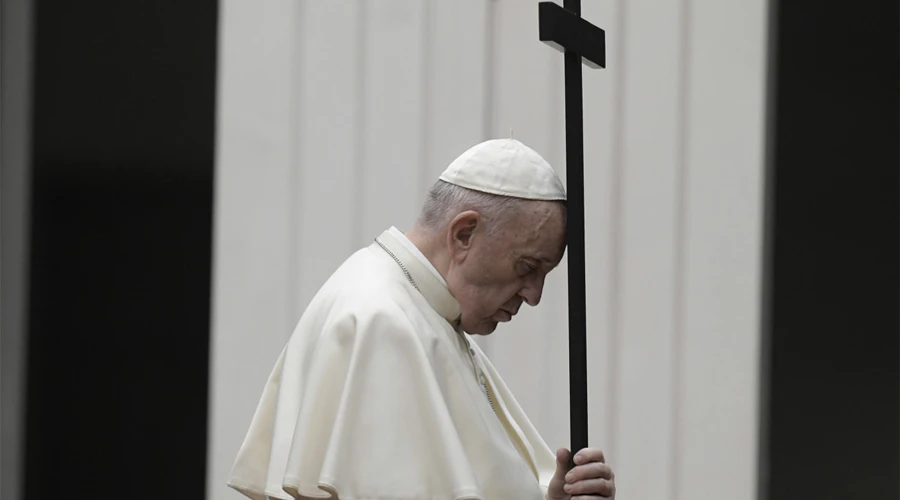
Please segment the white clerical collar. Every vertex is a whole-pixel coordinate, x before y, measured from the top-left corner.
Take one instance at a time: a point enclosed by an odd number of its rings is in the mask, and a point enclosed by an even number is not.
[[[370,248],[382,251],[392,258],[397,265],[396,269],[405,273],[407,279],[425,298],[435,311],[456,327],[460,317],[460,305],[435,269],[429,270],[425,257],[417,257],[415,253],[410,247],[415,248],[414,245],[402,243],[405,237],[400,237],[390,230],[385,230],[375,241]]]
[[[403,244],[440,282],[443,286],[447,287],[448,286],[445,280],[432,264],[416,246],[406,237],[404,233],[397,229],[396,227],[392,226],[388,231]]]

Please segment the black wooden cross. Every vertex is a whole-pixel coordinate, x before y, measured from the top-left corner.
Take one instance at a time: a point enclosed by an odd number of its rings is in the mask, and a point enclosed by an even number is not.
[[[564,52],[565,80],[566,158],[568,221],[567,227],[568,267],[570,393],[570,404],[571,446],[572,454],[588,446],[588,416],[585,275],[583,115],[582,74],[581,61],[594,68],[605,67],[605,32],[582,18],[580,0],[564,0],[563,7],[551,2],[539,2],[539,39]]]

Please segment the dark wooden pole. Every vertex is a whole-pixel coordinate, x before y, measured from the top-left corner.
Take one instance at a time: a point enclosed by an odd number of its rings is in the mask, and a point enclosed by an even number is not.
[[[581,56],[572,50],[566,50],[564,58],[565,94],[566,162],[568,217],[567,234],[568,242],[569,349],[570,387],[570,416],[571,448],[573,453],[588,446],[588,405],[587,372],[585,261],[584,178],[583,102]],[[580,17],[580,0],[565,0],[564,7]]]

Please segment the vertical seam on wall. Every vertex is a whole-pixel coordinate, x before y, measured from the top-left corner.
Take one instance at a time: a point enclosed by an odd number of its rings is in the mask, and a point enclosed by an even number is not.
[[[287,342],[293,331],[294,322],[297,318],[297,306],[299,298],[300,269],[299,254],[301,245],[300,239],[302,218],[299,211],[303,201],[300,195],[300,185],[303,174],[301,170],[302,131],[301,104],[303,93],[303,81],[301,77],[303,68],[303,57],[302,52],[304,32],[302,28],[303,16],[303,3],[298,2],[293,13],[294,20],[292,34],[292,44],[289,61],[290,69],[288,136],[289,149],[288,168],[288,220],[287,267],[284,318],[282,334]]]
[[[626,25],[626,12],[627,0],[619,0],[618,5],[617,20],[616,24],[619,28],[618,45],[616,49],[616,59],[619,65],[617,73],[614,106],[614,131],[611,180],[610,236],[609,279],[610,286],[609,303],[609,353],[608,406],[607,410],[608,428],[607,434],[609,441],[608,449],[611,456],[617,454],[617,411],[618,407],[619,335],[619,325],[621,297],[620,256],[622,173],[623,165],[625,110],[625,97],[626,91],[625,78],[627,62],[625,57]]]
[[[430,20],[432,5],[432,0],[423,0],[421,26],[421,67],[420,84],[421,88],[420,103],[420,132],[422,136],[419,154],[419,191],[413,208],[414,212],[424,203],[426,193],[429,187],[429,181],[431,177],[430,152],[432,147],[431,140],[431,130],[429,118],[431,91],[430,93],[431,73],[430,55],[432,47],[430,34],[431,30]]]
[[[682,414],[682,402],[684,398],[684,339],[686,311],[685,282],[687,260],[686,255],[687,201],[689,170],[687,158],[688,154],[689,126],[689,99],[691,60],[690,55],[691,0],[681,0],[680,47],[681,59],[679,83],[677,135],[678,139],[676,190],[676,204],[674,264],[675,274],[673,281],[673,328],[672,371],[670,381],[671,413],[670,428],[672,443],[669,460],[670,472],[670,489],[673,500],[678,500],[680,491],[680,478]]]
[[[366,235],[362,234],[363,214],[367,209],[367,199],[364,187],[365,183],[364,155],[364,135],[366,126],[365,119],[365,83],[367,66],[365,49],[367,32],[366,15],[366,1],[357,2],[358,8],[356,22],[356,65],[357,71],[354,91],[356,102],[356,119],[353,126],[353,145],[354,149],[353,166],[354,173],[352,190],[354,194],[353,199],[355,199],[351,224],[351,233],[353,237],[353,247],[362,244],[366,241]]]
[[[496,0],[487,0],[486,5],[486,12],[484,26],[485,33],[484,40],[485,46],[483,52],[485,54],[484,61],[483,89],[482,124],[482,139],[486,140],[493,135],[495,106],[494,105],[494,83],[495,78],[494,69],[494,63],[496,55],[495,19],[496,17]]]
[[[547,66],[552,69],[556,67],[559,61],[564,61],[560,71],[548,71],[549,80],[548,105],[549,115],[547,123],[551,124],[549,128],[550,132],[546,153],[549,158],[564,158],[563,163],[566,167],[566,178],[568,182],[568,175],[565,143],[566,139],[565,98],[565,71],[564,60],[556,50],[548,50],[544,52],[548,62]],[[557,128],[552,123],[562,117],[561,127]],[[582,103],[584,92],[583,75],[582,77]],[[583,63],[581,67],[583,73]]]

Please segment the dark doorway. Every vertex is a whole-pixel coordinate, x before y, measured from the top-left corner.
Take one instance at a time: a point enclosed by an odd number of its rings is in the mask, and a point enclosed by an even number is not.
[[[78,2],[55,0],[35,2],[34,19],[31,248],[26,424],[25,499],[33,500],[57,498],[202,499],[205,492],[211,237],[212,232],[217,0],[137,2]]]
[[[900,499],[898,448],[900,444],[900,311],[898,260],[900,141],[898,90],[898,1],[773,0],[773,38],[769,145],[766,302],[763,378],[763,421],[760,498],[770,500],[823,499]]]

